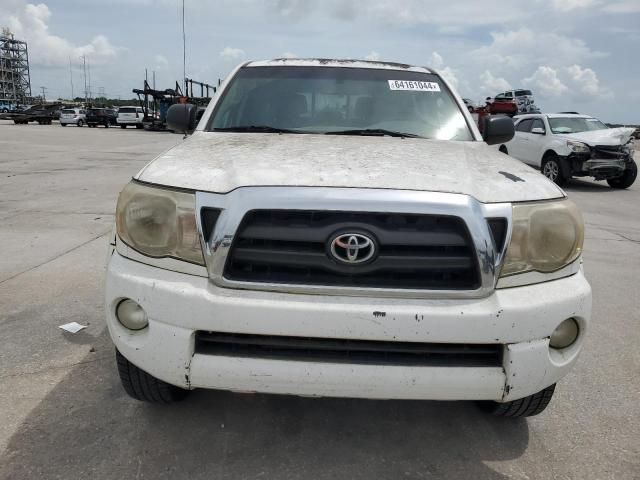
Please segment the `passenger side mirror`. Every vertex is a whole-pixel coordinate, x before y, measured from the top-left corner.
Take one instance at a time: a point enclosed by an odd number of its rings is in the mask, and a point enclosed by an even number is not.
[[[545,133],[546,133],[544,129],[539,127],[533,127],[531,131],[532,134],[545,135]]]
[[[511,140],[515,133],[515,129],[513,121],[510,117],[493,117],[489,116],[484,118],[483,139],[489,145],[505,143]]]
[[[197,125],[197,120],[196,116],[197,112],[197,107],[192,104],[175,104],[170,106],[167,112],[166,118],[167,128],[177,133],[189,134],[193,132]]]

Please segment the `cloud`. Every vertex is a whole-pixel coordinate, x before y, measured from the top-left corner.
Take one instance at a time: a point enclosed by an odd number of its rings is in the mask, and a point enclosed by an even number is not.
[[[552,6],[557,10],[563,12],[567,12],[575,9],[592,7],[601,3],[601,0],[551,0]]]
[[[480,76],[481,83],[480,88],[481,92],[486,96],[494,96],[499,93],[512,89],[511,84],[505,79],[501,77],[495,77],[489,70],[485,70]]]
[[[220,53],[220,57],[228,61],[235,60],[243,59],[246,55],[245,51],[239,48],[235,48],[226,46]]]
[[[539,94],[542,98],[558,96],[568,91],[569,89],[558,77],[558,72],[553,68],[545,65],[537,67],[537,69],[530,77],[526,78],[522,81],[523,85],[527,86],[535,90],[533,94]]]
[[[376,51],[371,51],[370,53],[365,56],[365,60],[372,61],[379,61],[380,59],[380,54]]]
[[[281,54],[281,58],[299,58],[299,56],[297,54],[287,51]]]
[[[18,39],[26,40],[29,45],[29,59],[32,64],[44,66],[68,66],[70,58],[75,61],[84,54],[93,66],[108,63],[114,60],[123,49],[112,45],[106,36],[100,34],[93,37],[90,43],[83,45],[76,45],[62,37],[49,33],[49,23],[51,16],[51,12],[46,4],[29,4],[22,1],[9,1],[7,6],[3,7],[0,13],[0,24],[9,28]]]
[[[475,50],[471,54],[472,60],[481,65],[493,65],[492,70],[526,70],[535,66],[544,65],[558,67],[577,62],[582,62],[607,56],[607,53],[596,51],[589,48],[583,40],[551,32],[535,31],[526,27],[515,30],[495,32],[491,32],[492,42]]]
[[[443,57],[439,53],[434,51],[431,55],[428,65],[436,70],[453,88],[457,90],[459,83],[458,77],[453,69],[445,65]]]
[[[168,62],[167,58],[160,54],[156,54],[154,58],[155,67],[153,68],[156,70],[162,70],[166,69],[169,65],[169,60]]]
[[[619,1],[609,2],[602,10],[607,13],[623,14],[636,13],[640,13],[640,3],[636,0],[623,0]]]

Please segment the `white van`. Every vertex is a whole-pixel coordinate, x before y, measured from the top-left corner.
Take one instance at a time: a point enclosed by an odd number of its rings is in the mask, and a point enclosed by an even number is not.
[[[139,129],[143,128],[143,124],[144,112],[142,107],[136,106],[125,106],[118,109],[117,123],[120,127],[124,129],[130,125],[134,126]]]

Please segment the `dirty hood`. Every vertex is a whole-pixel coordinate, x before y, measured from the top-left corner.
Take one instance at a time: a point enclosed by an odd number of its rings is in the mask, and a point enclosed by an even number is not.
[[[503,154],[481,142],[459,142],[387,137],[286,134],[196,132],[189,139],[165,153],[147,165],[135,178],[142,181],[156,184],[217,193],[225,193],[244,186],[298,186],[375,188],[446,192],[466,194],[486,203],[536,200],[562,197],[564,192],[538,172],[522,163]]]
[[[635,130],[634,128],[619,127],[621,128],[615,128],[582,132],[569,134],[561,134],[557,135],[570,140],[576,140],[587,144],[591,146],[600,145],[614,146],[621,145],[625,145],[630,139]]]

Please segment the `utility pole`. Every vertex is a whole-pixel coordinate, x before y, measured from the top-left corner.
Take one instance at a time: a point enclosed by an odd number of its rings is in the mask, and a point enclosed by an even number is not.
[[[84,90],[85,104],[87,104],[88,103],[87,98],[88,91],[87,90],[87,84],[86,65],[86,57],[87,56],[83,55],[79,57],[83,60],[83,64],[84,82]]]
[[[70,74],[71,94],[71,100],[73,101],[75,97],[74,96],[74,89],[73,80],[72,65],[71,58],[69,55],[69,66]]]
[[[182,22],[183,56],[183,92],[186,92],[186,44],[185,21],[185,0],[182,0]]]
[[[92,95],[91,78],[90,69],[90,65],[87,66],[88,76],[88,81],[89,97],[90,102],[92,99]]]
[[[153,87],[154,91],[156,88],[155,71],[156,70],[152,71]]]
[[[45,86],[41,86],[42,96],[42,102],[43,104],[46,103],[46,98],[45,91],[48,89]]]

